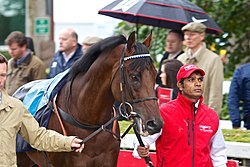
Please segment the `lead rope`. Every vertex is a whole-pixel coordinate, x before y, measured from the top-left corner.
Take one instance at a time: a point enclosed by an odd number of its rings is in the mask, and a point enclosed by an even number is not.
[[[141,138],[141,137],[136,130],[135,127],[133,127],[135,134],[139,142],[140,146],[145,147],[145,146]],[[146,156],[148,157],[144,157],[145,161],[146,161],[147,167],[154,167],[153,163],[150,157],[151,156]]]

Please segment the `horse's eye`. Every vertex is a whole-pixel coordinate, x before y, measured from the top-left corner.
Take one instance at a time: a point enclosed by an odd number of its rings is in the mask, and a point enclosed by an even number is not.
[[[139,76],[135,74],[130,74],[129,76],[132,81],[134,82],[139,81]]]

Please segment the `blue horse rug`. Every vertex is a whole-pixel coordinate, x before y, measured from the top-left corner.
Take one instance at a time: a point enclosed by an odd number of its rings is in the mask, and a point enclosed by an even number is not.
[[[15,97],[21,100],[22,100],[23,104],[39,123],[39,125],[43,127],[47,127],[51,113],[53,110],[52,100],[64,85],[66,81],[68,75],[69,69],[65,71],[50,79],[38,80],[30,82],[24,85],[17,90],[13,95],[13,97]],[[22,152],[34,150],[33,149],[18,133],[16,141],[16,152]]]

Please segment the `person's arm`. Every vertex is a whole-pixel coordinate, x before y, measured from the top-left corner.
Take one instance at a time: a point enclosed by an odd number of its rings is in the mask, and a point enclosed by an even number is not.
[[[161,132],[157,133],[153,135],[150,135],[146,137],[141,136],[143,142],[145,146],[146,147],[138,146],[140,145],[136,137],[136,139],[135,139],[133,144],[134,144],[133,156],[136,158],[144,157],[148,156],[149,152],[150,145],[154,143],[158,138],[161,134]]]
[[[75,152],[81,152],[85,145],[81,145],[82,140],[77,138],[74,136],[64,136],[57,132],[52,130],[47,130],[47,129],[43,127],[39,127],[38,123],[35,119],[23,106],[23,107],[19,109],[24,110],[21,127],[19,133],[31,146],[41,151],[57,152],[66,151],[71,151],[75,150]]]
[[[240,128],[241,126],[241,122],[240,111],[239,106],[240,108],[240,104],[241,88],[241,83],[240,83],[242,79],[241,78],[241,73],[239,69],[237,69],[234,73],[231,83],[228,96],[228,110],[232,124],[233,128]]]
[[[219,128],[216,133],[211,140],[210,150],[210,154],[214,167],[226,167],[227,159],[226,150],[227,152],[226,146],[222,132],[223,131]]]

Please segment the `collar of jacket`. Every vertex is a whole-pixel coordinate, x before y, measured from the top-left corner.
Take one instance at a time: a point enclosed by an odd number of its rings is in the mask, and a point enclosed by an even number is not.
[[[70,58],[70,59],[77,56],[78,55],[80,54],[78,53],[83,54],[82,49],[82,44],[81,46],[78,42],[77,45],[77,46],[74,52],[74,53]],[[59,55],[63,57],[63,52],[59,50],[58,53],[59,51]]]
[[[17,63],[17,60],[15,59],[14,58],[11,64],[12,67],[17,68],[18,66],[22,66],[22,65],[26,66],[30,64],[32,57],[33,56],[31,52],[27,55],[27,56],[22,62],[20,65],[15,64]]]
[[[2,111],[4,109],[7,111],[14,107],[14,104],[13,104],[11,99],[7,93],[3,88],[0,92],[1,96],[0,107],[0,111]]]
[[[178,101],[183,105],[181,106],[189,106],[194,105],[194,101],[193,101],[189,99],[188,99],[185,97],[179,92],[177,97]],[[199,107],[200,105],[203,101],[203,96],[201,96],[199,100]]]
[[[203,60],[204,53],[203,55],[205,48],[206,50],[206,45],[203,41],[201,48],[195,55],[195,57],[191,58],[191,59],[195,59],[198,63],[199,62]],[[189,59],[188,52],[188,48],[186,48],[186,51],[185,51],[187,55],[186,61],[187,60],[189,60],[190,58]]]

